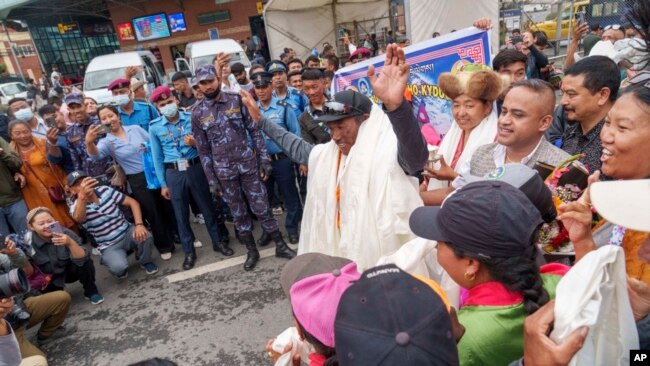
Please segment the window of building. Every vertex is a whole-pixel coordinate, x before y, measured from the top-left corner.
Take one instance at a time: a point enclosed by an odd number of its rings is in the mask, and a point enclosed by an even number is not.
[[[231,19],[229,10],[221,10],[219,11],[199,14],[198,21],[200,25],[207,25],[215,23],[228,21]]]
[[[80,30],[74,30],[61,35],[56,25],[35,25],[30,28],[32,37],[34,44],[39,51],[42,61],[47,71],[51,70],[51,67],[56,65],[64,75],[72,76],[76,75],[79,69],[79,65],[87,65],[91,59],[96,56],[113,53],[119,49],[119,44],[116,34],[110,34],[90,33],[82,34]]]
[[[23,56],[21,57],[30,56],[34,56],[36,53],[32,45],[28,44],[24,45],[18,45],[17,48],[16,52],[18,56]]]

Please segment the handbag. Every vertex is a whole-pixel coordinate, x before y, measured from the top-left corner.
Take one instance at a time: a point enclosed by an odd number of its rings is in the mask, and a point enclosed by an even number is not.
[[[24,165],[28,167],[28,168],[41,184],[45,189],[46,187],[50,200],[54,203],[66,203],[66,196],[65,191],[62,184],[54,172],[54,169],[49,161],[45,159],[46,162],[50,168],[53,173],[53,175],[57,181],[58,185],[51,186],[47,186],[44,182],[38,175],[31,165],[28,160],[24,160]]]
[[[114,143],[110,140],[110,150],[113,161],[113,164],[105,172],[112,175],[110,183],[112,187],[116,188],[121,191],[126,189],[127,181],[126,174],[124,170],[117,162]]]

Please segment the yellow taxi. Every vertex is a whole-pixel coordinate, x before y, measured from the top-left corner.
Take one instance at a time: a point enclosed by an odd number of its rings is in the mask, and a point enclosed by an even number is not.
[[[569,34],[570,22],[572,22],[571,29],[575,28],[577,22],[574,14],[578,13],[587,14],[587,8],[590,2],[589,0],[584,1],[578,1],[573,4],[573,10],[569,4],[563,9],[560,15],[559,14],[562,23],[561,28],[561,36],[558,38],[567,38]],[[530,29],[534,31],[543,31],[549,39],[556,39],[558,18],[556,17],[555,18],[531,25]]]

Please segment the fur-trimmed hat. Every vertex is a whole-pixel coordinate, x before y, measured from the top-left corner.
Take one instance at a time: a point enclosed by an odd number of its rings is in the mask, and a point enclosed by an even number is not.
[[[438,85],[444,94],[453,100],[459,96],[465,94],[472,98],[491,102],[497,99],[507,87],[509,83],[509,79],[493,71],[462,71],[455,75],[449,72],[443,73],[439,76]]]

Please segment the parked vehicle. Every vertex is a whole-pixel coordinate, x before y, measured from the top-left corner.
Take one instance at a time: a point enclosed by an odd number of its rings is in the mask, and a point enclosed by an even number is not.
[[[5,106],[7,105],[8,101],[12,99],[17,97],[26,98],[27,96],[27,89],[26,85],[22,82],[10,82],[6,83],[0,84],[0,103]]]
[[[238,42],[231,39],[220,39],[218,40],[209,40],[189,43],[186,47],[185,52],[185,58],[177,58],[175,61],[175,67],[177,71],[190,71],[193,76],[197,67],[206,64],[211,64],[217,54],[222,52],[231,55],[231,63],[240,62],[244,65],[247,71],[251,67],[251,63],[244,51]]]
[[[87,66],[83,86],[84,94],[93,98],[100,104],[110,102],[112,98],[111,92],[107,90],[107,87],[112,81],[125,75],[126,68],[132,66],[140,67],[141,71],[135,75],[136,78],[147,82],[145,86],[150,94],[155,87],[166,84],[165,73],[161,62],[149,51],[136,51],[132,52],[123,52],[95,57],[91,61]]]
[[[567,38],[569,34],[569,28],[573,28],[577,25],[575,14],[580,13],[587,14],[587,8],[590,2],[590,0],[576,1],[571,8],[570,4],[564,7],[564,8],[559,15],[561,22],[561,34],[559,38]],[[538,23],[532,25],[531,30],[544,32],[548,39],[557,39],[558,16],[557,14],[554,18]]]

